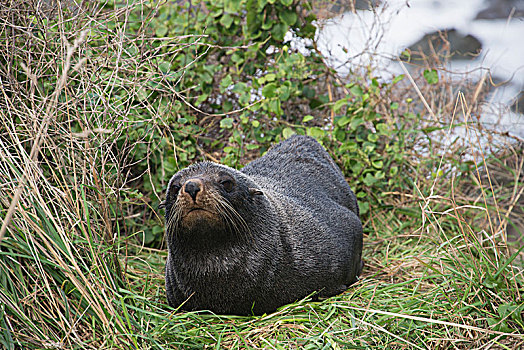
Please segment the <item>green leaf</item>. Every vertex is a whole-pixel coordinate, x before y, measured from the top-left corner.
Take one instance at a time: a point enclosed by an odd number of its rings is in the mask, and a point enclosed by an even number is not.
[[[264,30],[268,30],[272,28],[275,23],[275,21],[268,16],[269,17],[266,17],[264,22],[262,23],[261,28]]]
[[[335,132],[335,136],[336,140],[341,141],[339,142],[344,142],[346,138],[346,133],[344,129],[337,128],[337,130]]]
[[[232,84],[232,80],[231,75],[228,74],[228,75],[221,80],[220,85],[224,87],[228,87]]]
[[[242,64],[245,61],[243,57],[237,52],[236,52],[231,56],[231,60],[237,65],[238,65]]]
[[[383,166],[383,161],[379,160],[375,160],[377,161],[372,161],[373,168],[374,167],[378,169],[381,169]]]
[[[211,17],[215,18],[219,16],[223,13],[223,9],[219,8],[220,9],[217,9],[210,13]]]
[[[164,25],[161,25],[157,27],[155,32],[157,37],[164,37],[168,32],[168,27]]]
[[[310,99],[314,97],[315,97],[316,91],[313,89],[305,85],[302,91],[302,95],[307,98]]]
[[[389,174],[390,172],[390,176],[393,176],[397,174],[398,172],[398,167],[396,166],[392,166],[390,169]]]
[[[397,76],[393,79],[391,84],[393,85],[404,79],[405,75],[404,77],[404,74],[401,74]]]
[[[257,33],[259,29],[261,24],[259,17],[259,13],[258,2],[257,0],[248,0],[246,4],[247,13],[246,20],[247,25],[248,33],[252,34]]]
[[[270,74],[266,74],[265,77],[264,76],[266,82],[271,82],[275,80],[276,78],[276,74],[272,73],[268,73]]]
[[[424,77],[429,84],[434,84],[438,83],[439,80],[437,71],[434,69],[426,69],[423,73]]]
[[[219,22],[226,28],[230,28],[233,22],[233,17],[229,14],[225,13],[221,18]]]
[[[351,122],[351,118],[348,116],[344,116],[339,119],[338,118],[337,124],[342,127],[346,125],[350,122]]]
[[[333,111],[336,113],[338,113],[340,109],[348,104],[348,100],[345,98],[342,99],[337,101],[336,101],[333,107]]]
[[[164,61],[160,63],[158,67],[161,72],[164,73],[168,73],[170,71],[171,65],[169,62]]]
[[[149,94],[148,89],[147,91],[146,87],[142,86],[142,87],[138,89],[137,94],[137,98],[139,101],[143,101],[147,99]]]
[[[503,304],[498,306],[497,311],[500,317],[503,318],[507,318],[512,315],[517,308],[517,305],[513,302],[505,304]]]
[[[254,128],[258,128],[260,126],[260,122],[258,120],[254,120],[253,119],[252,124]]]
[[[389,136],[390,132],[390,130],[387,125],[388,124],[382,123],[380,123],[376,125],[376,129],[380,135],[385,135]]]
[[[251,99],[251,94],[246,92],[246,93],[241,94],[241,95],[238,100],[238,101],[242,106],[246,106],[250,104],[249,103]]]
[[[286,139],[290,137],[296,133],[291,129],[292,128],[287,127],[283,129],[282,132],[283,137]]]
[[[283,22],[289,26],[291,26],[295,24],[298,18],[297,14],[293,11],[287,9],[279,13],[279,17],[282,21]]]
[[[275,83],[271,83],[266,85],[265,85],[263,89],[262,90],[262,95],[267,98],[270,98],[275,97],[277,88],[277,86]]]
[[[201,76],[201,79],[206,83],[211,84],[213,81],[213,76],[209,73],[207,72],[203,72]]]
[[[232,79],[230,75],[229,74],[221,80],[220,85],[220,92],[224,93],[223,92],[232,84]]]
[[[279,99],[272,99],[268,104],[268,110],[273,113],[274,113],[279,116],[283,114],[283,112],[281,108],[281,103]]]
[[[374,151],[377,146],[375,143],[369,142],[363,142],[362,145],[362,149],[366,154],[370,154]]]
[[[245,92],[247,89],[247,84],[243,82],[239,82],[235,84],[232,90],[233,92],[240,93]]]
[[[308,115],[304,116],[304,117],[302,121],[302,123],[305,123],[314,119],[315,118],[311,115]]]
[[[367,137],[368,141],[375,143],[379,138],[379,136],[378,135],[374,133],[369,133]]]
[[[368,133],[368,140],[369,142],[373,142],[374,143],[378,141],[378,136],[379,135],[375,134],[370,133],[369,135]]]
[[[159,226],[153,226],[152,231],[153,235],[154,233],[155,238],[157,237],[161,237],[163,235],[164,231],[163,227]]]
[[[358,207],[359,205],[360,213],[362,214],[366,214],[368,212],[370,207],[369,202],[359,202]]]
[[[222,111],[224,112],[228,112],[232,110],[233,109],[233,105],[231,101],[227,100],[222,103]]]
[[[325,136],[325,131],[318,127],[312,127],[307,129],[307,133],[308,135],[318,139],[319,139]]]
[[[220,127],[224,129],[231,129],[233,126],[233,118],[225,118],[220,121]]]
[[[487,318],[486,319],[486,320],[489,326],[492,326],[498,323],[500,321],[494,318],[489,317]]]
[[[281,101],[286,101],[289,99],[291,92],[291,90],[289,86],[287,85],[282,85],[279,89],[279,97]]]
[[[287,32],[289,28],[287,24],[283,23],[278,23],[274,25],[271,31],[271,33],[274,39],[278,41],[283,41],[284,37]]]
[[[358,96],[362,96],[363,94],[363,92],[362,88],[358,85],[353,85],[350,89],[350,91],[353,95]]]
[[[364,124],[364,122],[363,118],[359,117],[354,117],[351,121],[351,126],[350,126],[352,130],[354,130],[359,126],[363,124]]]
[[[241,9],[241,0],[228,0],[226,1],[225,2],[225,10],[231,13],[238,13]]]
[[[373,185],[376,181],[375,177],[373,176],[369,173],[368,172],[363,180],[364,184],[369,187]]]
[[[198,97],[196,102],[195,105],[198,106],[208,98],[208,94],[204,94],[206,93],[202,94]]]
[[[293,0],[280,0],[280,3],[285,6],[291,6],[293,2]]]
[[[309,38],[311,39],[315,37],[315,32],[316,34],[317,27],[310,23],[307,23],[305,26],[300,29],[300,33],[301,32],[303,37],[305,38]]]
[[[155,236],[152,231],[148,230],[145,230],[142,237],[144,245],[149,246],[147,245],[151,245],[154,242],[155,238]]]

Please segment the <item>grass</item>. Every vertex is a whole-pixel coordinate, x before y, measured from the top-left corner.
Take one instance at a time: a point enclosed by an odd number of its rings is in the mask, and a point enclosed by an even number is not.
[[[151,54],[144,62],[134,61],[121,52],[140,39],[123,36],[127,8],[96,12],[91,19],[79,15],[69,22],[58,21],[55,27],[43,27],[42,46],[31,44],[26,32],[18,31],[43,18],[23,17],[24,3],[1,11],[1,38],[10,38],[0,45],[0,215],[5,232],[0,243],[0,347],[7,349],[94,349],[257,348],[280,349],[410,348],[419,349],[472,348],[516,349],[524,346],[522,242],[507,237],[508,226],[521,223],[523,183],[522,169],[524,156],[518,140],[483,129],[470,118],[480,98],[475,86],[462,95],[454,93],[451,85],[425,86],[415,77],[405,89],[419,100],[426,99],[425,127],[437,131],[406,130],[415,140],[401,151],[407,164],[405,173],[397,175],[402,190],[388,191],[371,187],[383,201],[371,203],[370,212],[363,217],[366,235],[363,255],[366,265],[360,280],[343,294],[316,303],[306,299],[280,308],[277,312],[259,317],[220,316],[204,312],[179,312],[166,305],[163,271],[166,249],[146,247],[140,241],[151,222],[161,222],[161,215],[153,203],[162,196],[163,188],[153,181],[153,148],[172,147],[179,156],[188,150],[176,142],[160,144],[159,137],[176,140],[166,113],[142,95],[141,88],[153,82],[170,94],[172,87],[160,76],[144,74],[160,49],[145,45]],[[114,31],[122,37],[98,43],[96,55],[88,56],[86,43],[99,37],[84,31],[85,27],[104,33],[107,18],[120,18]],[[479,142],[479,136],[491,136],[505,142],[487,151]],[[102,56],[103,50],[123,54],[118,65]],[[180,38],[173,37],[155,44],[180,48]],[[136,191],[140,184],[150,181],[150,198]],[[130,118],[138,107],[147,115],[140,120]],[[455,137],[457,125],[465,128],[464,137]],[[164,182],[173,173],[162,165]],[[213,129],[213,118],[207,117],[209,128]],[[115,100],[114,90],[124,92]],[[52,13],[61,17],[60,8]],[[328,110],[324,119],[332,119]],[[138,134],[138,143],[130,136]]]

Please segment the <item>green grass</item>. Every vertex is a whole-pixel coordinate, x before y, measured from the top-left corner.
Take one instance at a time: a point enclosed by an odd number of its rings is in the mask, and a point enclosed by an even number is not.
[[[1,287],[2,342],[5,348],[52,348],[59,344],[67,348],[240,348],[382,348],[433,348],[493,346],[503,348],[516,348],[522,341],[522,278],[509,260],[500,239],[495,238],[495,246],[482,236],[493,237],[490,233],[482,234],[470,224],[477,211],[486,216],[483,209],[460,209],[443,196],[437,199],[417,198],[406,205],[374,211],[366,224],[364,256],[366,264],[361,280],[342,295],[319,302],[305,300],[281,308],[278,312],[260,317],[238,317],[211,315],[205,312],[179,313],[165,305],[162,269],[166,255],[165,251],[128,244],[125,254],[125,242],[116,241],[113,245],[104,244],[96,233],[101,226],[87,219],[87,202],[80,203],[80,212],[70,212],[70,220],[81,219],[82,225],[73,233],[64,228],[65,218],[48,206],[40,209],[38,202],[33,202],[36,218],[26,208],[17,210],[24,217],[23,228],[13,225],[3,242],[0,258],[2,273]],[[124,271],[115,268],[115,255]]]
[[[181,36],[157,38],[148,31],[160,5],[140,1],[125,7],[92,4],[89,14],[69,12],[46,17],[20,2],[0,11],[0,171],[0,217],[7,231],[0,241],[0,349],[154,349],[193,348],[418,349],[476,348],[513,349],[524,346],[523,252],[522,241],[506,235],[507,229],[522,224],[523,146],[508,136],[484,129],[470,120],[481,96],[471,85],[463,94],[451,95],[451,82],[428,83],[416,78],[404,86],[380,85],[368,76],[358,76],[359,85],[341,85],[337,75],[323,66],[315,66],[316,94],[309,105],[304,99],[281,102],[286,113],[307,110],[308,118],[274,114],[269,107],[276,97],[260,98],[261,109],[240,108],[241,112],[219,113],[210,106],[207,115],[181,103],[180,96],[196,101],[189,86],[173,84],[159,69],[169,54],[175,59],[196,49],[193,41]],[[361,207],[369,208],[362,217],[365,231],[363,259],[366,263],[360,280],[342,294],[322,301],[300,300],[268,315],[248,317],[214,315],[208,312],[180,312],[166,305],[163,271],[167,253],[162,244],[162,213],[157,207],[169,178],[178,169],[196,160],[215,159],[238,166],[257,156],[272,143],[294,132],[312,133],[322,141],[345,172],[349,183],[358,190]],[[495,137],[505,143],[484,150],[476,135]],[[446,144],[456,127],[466,127],[466,134]],[[136,11],[142,11],[144,21],[137,30],[131,19]],[[203,66],[198,59],[187,71],[186,81]],[[125,52],[134,46],[143,50],[142,60]],[[209,44],[211,60],[220,57],[221,49]],[[226,73],[240,69],[239,65],[225,66]],[[435,111],[423,109],[422,96]],[[299,87],[297,75],[287,78]],[[363,168],[377,167],[365,176]],[[228,93],[218,86],[212,93]],[[350,123],[329,124],[347,118]],[[372,149],[366,155],[359,145]],[[226,47],[233,52],[248,49]]]

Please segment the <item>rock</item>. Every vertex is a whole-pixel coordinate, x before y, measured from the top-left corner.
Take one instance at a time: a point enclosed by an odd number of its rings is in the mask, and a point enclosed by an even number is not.
[[[507,19],[510,15],[513,17],[524,17],[524,1],[520,0],[488,0],[488,7],[482,10],[476,15],[475,19]]]
[[[420,60],[426,57],[431,57],[436,53],[440,56],[445,56],[456,60],[463,59],[469,59],[477,56],[482,49],[482,44],[477,38],[470,34],[464,35],[459,33],[456,29],[452,28],[426,34],[419,40],[408,48],[411,54],[411,60]],[[404,56],[402,60],[406,60]]]
[[[517,96],[515,99],[515,102],[512,104],[511,109],[512,110],[518,113],[524,114],[524,91],[521,91]]]
[[[382,1],[376,0],[355,0],[354,2],[354,6],[356,10],[369,10],[378,6],[381,2]],[[336,3],[340,3],[345,4],[349,2],[349,1],[338,0]],[[350,5],[349,9],[352,10],[351,5]]]
[[[381,2],[381,0],[313,0],[311,3],[314,12],[318,19],[325,19],[334,17],[341,14],[355,10],[369,10],[373,8],[378,6]]]

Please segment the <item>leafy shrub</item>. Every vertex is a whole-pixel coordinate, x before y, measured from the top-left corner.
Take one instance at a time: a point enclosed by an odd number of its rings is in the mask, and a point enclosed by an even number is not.
[[[147,101],[160,115],[162,133],[153,132],[147,121],[150,110],[130,109],[127,118],[136,122],[136,132],[123,135],[120,139],[135,144],[132,169],[134,174],[145,174],[143,186],[138,185],[139,190],[155,209],[159,198],[150,194],[161,192],[171,174],[195,161],[207,158],[235,167],[241,166],[246,160],[260,155],[272,144],[296,132],[311,135],[328,145],[332,140],[338,143],[337,157],[357,188],[374,186],[377,181],[386,182],[399,171],[395,161],[401,158],[399,140],[388,143],[399,135],[375,110],[380,99],[388,84],[379,85],[375,78],[368,82],[355,82],[349,88],[352,94],[334,102],[324,89],[332,71],[327,67],[311,44],[315,31],[313,24],[314,15],[302,16],[298,5],[289,1],[205,1],[188,4],[173,3],[160,7],[153,17],[145,11],[133,12],[125,35],[132,37],[147,36],[156,54],[151,60],[151,66],[146,66],[152,77],[136,94],[133,104],[137,106]],[[145,227],[144,243],[157,245],[162,241],[163,223],[153,218]],[[288,30],[294,38],[310,44],[308,55],[292,48],[284,37]],[[345,112],[334,119],[332,125],[326,129],[326,114],[330,114],[331,106],[337,113],[343,106]],[[177,45],[163,45],[164,40],[177,37]],[[363,202],[362,212],[366,214],[369,204]],[[384,152],[395,156],[384,161]],[[146,134],[151,136],[146,144],[142,141]],[[127,225],[133,227],[140,224],[128,221]],[[130,52],[136,55],[139,50],[138,46]],[[150,24],[144,29],[143,22]]]

